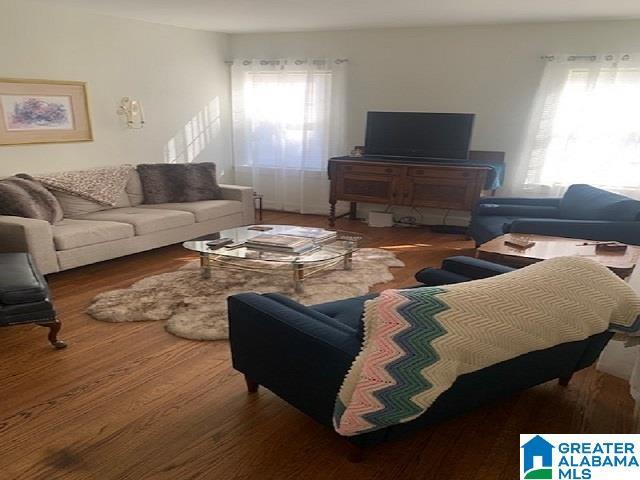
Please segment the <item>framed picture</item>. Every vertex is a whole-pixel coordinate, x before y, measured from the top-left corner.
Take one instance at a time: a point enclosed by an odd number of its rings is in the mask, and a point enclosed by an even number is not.
[[[10,145],[44,143],[93,141],[87,98],[85,82],[13,79],[0,79],[0,145]]]

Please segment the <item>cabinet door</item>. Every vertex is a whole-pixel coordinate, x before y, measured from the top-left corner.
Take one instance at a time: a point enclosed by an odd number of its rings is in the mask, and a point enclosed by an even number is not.
[[[471,210],[474,206],[481,193],[482,186],[475,172],[454,172],[450,175],[441,175],[439,171],[437,175],[410,176],[406,177],[403,195],[403,204],[408,205],[461,210]]]
[[[337,183],[336,188],[337,199],[358,202],[383,203],[395,203],[398,196],[398,176],[371,174],[356,172],[344,172],[335,179]]]

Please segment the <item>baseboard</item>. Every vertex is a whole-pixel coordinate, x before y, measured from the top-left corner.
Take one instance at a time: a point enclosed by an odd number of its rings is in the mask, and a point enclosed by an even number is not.
[[[437,233],[454,234],[461,234],[463,235],[468,233],[468,227],[452,225],[434,225],[430,227],[432,231]]]

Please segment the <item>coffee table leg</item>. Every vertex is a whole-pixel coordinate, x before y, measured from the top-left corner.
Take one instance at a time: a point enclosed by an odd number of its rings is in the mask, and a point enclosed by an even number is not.
[[[201,275],[203,279],[207,279],[211,278],[211,266],[209,257],[207,253],[200,253],[200,255]]]
[[[352,268],[352,253],[347,253],[344,257],[343,261],[344,269],[345,270],[351,270]]]
[[[296,293],[304,293],[304,265],[300,263],[293,263],[293,280],[294,288]]]

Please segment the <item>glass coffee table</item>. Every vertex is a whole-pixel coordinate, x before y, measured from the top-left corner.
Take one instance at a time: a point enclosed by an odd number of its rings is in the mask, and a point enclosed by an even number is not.
[[[212,268],[217,267],[222,268],[253,271],[261,273],[272,273],[279,270],[268,264],[275,264],[291,270],[293,285],[296,292],[303,292],[305,278],[342,263],[344,270],[351,270],[353,252],[358,250],[362,235],[356,233],[336,230],[337,236],[323,242],[319,242],[313,250],[299,254],[257,250],[242,246],[231,248],[224,247],[216,248],[210,248],[207,244],[216,238],[188,241],[183,243],[184,248],[198,252],[200,256],[201,274],[203,278],[210,278]],[[219,238],[229,238],[236,244],[243,243],[255,236],[267,234],[281,234],[298,227],[291,225],[259,225],[259,227],[268,227],[270,230],[251,230],[251,226],[240,227],[219,232]]]

